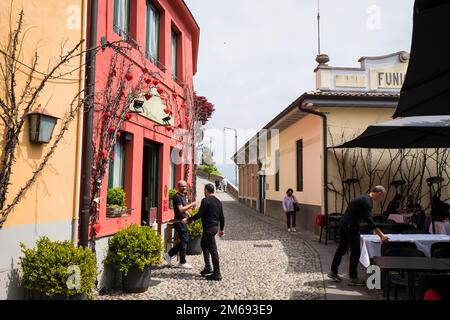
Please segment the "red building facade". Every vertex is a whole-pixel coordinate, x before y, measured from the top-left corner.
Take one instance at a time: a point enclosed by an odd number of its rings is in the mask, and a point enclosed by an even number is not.
[[[108,236],[133,223],[140,224],[144,221],[151,224],[155,217],[159,230],[164,229],[163,225],[173,217],[173,211],[169,207],[169,190],[175,187],[178,180],[188,178],[188,184],[192,185],[193,166],[192,159],[193,147],[182,142],[182,138],[176,135],[173,130],[167,130],[167,120],[163,120],[167,107],[155,92],[154,98],[144,100],[144,112],[136,112],[121,126],[120,137],[114,149],[114,158],[111,162],[101,188],[99,208],[99,223],[101,227],[96,237]],[[124,40],[140,50],[131,50],[129,58],[134,64],[132,75],[136,80],[143,71],[143,67],[153,74],[152,79],[158,82],[157,87],[165,91],[175,101],[173,105],[184,105],[184,110],[193,90],[193,77],[196,72],[200,30],[194,18],[183,0],[99,0],[97,43]],[[114,187],[122,187],[126,194],[126,206],[132,210],[126,215],[113,217],[107,213],[107,190]],[[97,55],[95,87],[105,86],[114,50],[106,50],[102,53]],[[189,111],[172,110],[174,115],[169,122],[172,127],[186,129]],[[173,163],[171,153],[189,156],[181,163]],[[96,113],[94,117],[94,127],[101,119],[101,115]]]

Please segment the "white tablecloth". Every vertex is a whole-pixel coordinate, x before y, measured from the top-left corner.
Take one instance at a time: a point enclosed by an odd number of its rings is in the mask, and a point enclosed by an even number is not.
[[[411,219],[412,215],[413,214],[390,214],[388,217],[389,220],[392,220],[398,223],[409,223]]]
[[[446,241],[450,241],[450,236],[447,235],[435,234],[388,234],[390,241],[403,241],[414,242],[419,250],[425,253],[426,257],[430,257],[431,245],[436,242]],[[363,266],[367,268],[370,264],[370,258],[381,255],[381,247],[380,238],[376,235],[360,235],[360,243],[361,251],[360,262]]]
[[[435,224],[435,228],[436,234],[439,234],[450,235],[450,222],[444,222],[436,221]],[[433,233],[433,227],[431,223],[430,225],[429,232],[432,233]]]

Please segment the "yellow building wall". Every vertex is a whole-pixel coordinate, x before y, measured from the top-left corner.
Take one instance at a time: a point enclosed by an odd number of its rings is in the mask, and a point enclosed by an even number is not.
[[[345,141],[348,141],[356,137],[364,131],[370,125],[391,120],[394,110],[393,108],[321,108],[320,111],[327,113],[329,132],[329,146],[338,145]],[[329,149],[328,154],[329,159],[328,164],[328,181],[335,186],[338,190],[342,190],[342,185],[338,167],[333,151]],[[342,198],[338,196],[333,192],[329,192],[329,213],[342,212]],[[358,160],[357,164],[363,189],[368,189],[375,186],[368,186],[363,176],[362,161]],[[390,159],[386,153],[380,162],[379,167],[385,167]],[[353,178],[355,174],[347,170],[345,179]],[[380,203],[374,204],[374,212],[380,212]],[[378,154],[382,151],[373,150],[374,156],[374,160],[378,159]],[[387,190],[389,181],[384,181],[383,184]],[[347,166],[350,167],[351,157],[348,158]],[[358,149],[348,149],[350,154]],[[357,188],[355,193],[359,193],[359,188]],[[343,211],[348,206],[345,203]],[[341,149],[337,149],[338,155]],[[365,148],[362,152],[366,152]],[[351,194],[353,196],[353,188]]]
[[[24,13],[24,26],[26,33],[21,60],[30,65],[34,50],[38,49],[39,59],[38,71],[46,72],[49,65],[53,65],[61,53],[73,48],[84,36],[84,21],[83,16],[84,0],[15,0],[10,8],[10,1],[2,1],[0,8],[0,40],[4,45],[7,41],[9,26],[9,12],[11,9],[13,29],[18,18],[18,13],[23,7]],[[4,226],[12,226],[24,224],[33,224],[71,219],[75,209],[76,182],[77,149],[80,117],[73,121],[56,151],[36,182],[28,191],[22,200],[10,214]],[[36,169],[52,143],[45,145],[33,145],[29,143],[28,132],[29,128],[27,122],[19,137],[19,146],[16,154],[17,160],[12,169],[11,183],[6,203],[8,204]],[[81,69],[65,77],[71,80],[53,80],[48,83],[37,101],[36,106],[41,103],[50,114],[62,119],[69,108],[70,103],[82,86],[81,77]],[[29,70],[21,66],[19,73],[19,78],[16,89],[23,88],[24,79]],[[69,70],[80,66],[82,62],[82,57],[73,60],[64,70]],[[53,133],[53,139],[58,132],[63,120],[59,120]],[[42,75],[37,74],[34,80],[36,84],[42,79]],[[4,89],[0,88],[0,94],[4,95]],[[4,143],[2,134],[0,144]]]
[[[305,204],[322,206],[322,175],[322,126],[321,119],[316,116],[308,115],[288,128],[280,132],[279,137],[280,163],[280,186],[279,191],[275,191],[275,175],[267,175],[266,182],[266,199],[271,200],[282,201],[288,188],[292,188],[299,202]],[[296,142],[303,138],[303,192],[297,191],[296,146]],[[272,140],[268,138],[267,156],[270,162],[274,161],[270,155],[275,153],[273,147]]]

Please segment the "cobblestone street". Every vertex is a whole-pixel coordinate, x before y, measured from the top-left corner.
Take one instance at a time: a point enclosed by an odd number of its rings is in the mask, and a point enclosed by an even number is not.
[[[99,300],[122,299],[133,299],[137,300],[154,299],[192,299],[196,300],[207,299],[309,299],[325,299],[324,285],[319,255],[308,242],[302,239],[299,233],[288,233],[280,225],[244,206],[225,193],[220,192],[216,195],[223,202],[225,219],[225,237],[221,239],[217,237],[223,280],[219,282],[208,281],[199,275],[203,267],[203,256],[188,256],[188,261],[194,268],[190,270],[185,270],[174,267],[166,267],[165,262],[152,270],[152,284],[146,293],[126,295],[121,293],[97,296]],[[198,189],[200,194],[206,181],[198,178]]]

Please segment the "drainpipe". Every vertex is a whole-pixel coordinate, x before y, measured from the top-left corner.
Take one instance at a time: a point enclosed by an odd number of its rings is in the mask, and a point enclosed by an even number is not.
[[[76,161],[75,184],[75,188],[74,207],[72,219],[72,225],[71,240],[73,244],[77,243],[78,237],[79,215],[80,206],[81,178],[81,172],[82,168],[81,165],[82,161],[83,131],[83,117],[84,113],[81,107],[78,113],[77,124],[77,140]],[[82,19],[81,38],[84,39],[87,28],[87,0],[82,0]],[[85,72],[84,68],[80,68],[79,77],[80,81],[79,86],[82,91],[85,87],[85,82],[83,78]],[[80,58],[80,64],[83,66],[85,63],[85,56],[82,55]],[[86,44],[83,44],[83,50],[87,49],[86,48]]]
[[[323,161],[324,183],[324,208],[325,218],[328,224],[328,188],[327,190],[328,184],[328,166],[327,143],[327,117],[325,113],[319,112],[312,110],[313,104],[311,103],[304,103],[299,105],[299,108],[302,112],[310,114],[321,117],[323,121],[322,120],[323,130]]]
[[[93,149],[92,145],[93,131],[93,126],[94,104],[93,97],[95,90],[95,81],[96,53],[93,51],[88,51],[86,58],[87,62],[87,85],[86,96],[90,98],[88,108],[85,113],[83,142],[84,146],[84,154],[82,164],[83,169],[82,178],[83,183],[82,188],[82,204],[80,214],[80,245],[84,247],[88,247],[89,215],[91,184],[91,180],[93,157]],[[89,41],[89,49],[92,49],[96,47],[97,39],[98,15],[98,0],[90,0],[90,18]]]

